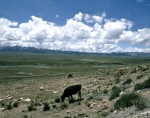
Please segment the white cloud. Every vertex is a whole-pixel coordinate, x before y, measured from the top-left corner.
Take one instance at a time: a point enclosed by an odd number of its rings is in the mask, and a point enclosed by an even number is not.
[[[89,14],[85,14],[84,19],[87,23],[93,23],[93,22],[90,15]]]
[[[72,18],[68,19],[66,24],[63,26],[56,26],[54,23],[45,21],[41,18],[39,18],[35,16],[31,16],[31,20],[27,21],[29,22],[19,24],[16,22],[9,21],[8,19],[0,18],[0,46],[13,46],[17,45],[26,47],[31,46],[38,48],[51,49],[70,50],[74,51],[91,52],[126,52],[124,51],[131,52],[143,52],[150,52],[150,29],[146,28],[140,29],[136,31],[130,31],[131,27],[133,26],[133,22],[127,20],[122,18],[123,19],[106,19],[106,13],[102,13],[100,16],[96,15],[83,14],[81,12],[77,14]],[[133,45],[140,44],[145,45],[145,48],[137,47],[125,47],[123,48],[119,46],[119,43],[124,43],[128,44],[128,43]],[[89,25],[85,23],[93,23]]]
[[[145,0],[135,0],[138,2],[143,2]]]
[[[74,18],[76,21],[81,21],[83,17],[83,15],[80,11],[78,15],[77,13]]]
[[[16,22],[12,22],[7,19],[3,18],[0,18],[0,24],[1,28],[4,27],[9,27],[10,26],[15,27],[19,24]]]
[[[95,16],[91,17],[97,22],[101,23],[103,19],[103,17]]]
[[[149,28],[145,28],[143,29],[139,29],[139,30],[135,32],[129,31],[125,31],[122,33],[120,37],[121,37],[120,40],[120,42],[125,42],[125,41],[130,43],[133,44],[144,44],[146,46],[150,46],[150,29]]]
[[[94,23],[92,22],[102,23],[106,15],[106,13],[104,11],[101,16],[96,15],[92,15],[86,14],[84,16],[84,20],[88,23]]]

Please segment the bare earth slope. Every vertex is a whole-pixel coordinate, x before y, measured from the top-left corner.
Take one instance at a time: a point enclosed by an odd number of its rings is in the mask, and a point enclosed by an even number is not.
[[[122,83],[128,78],[132,79],[131,84],[124,85],[125,89],[124,89],[126,93],[132,92],[135,84],[141,83],[146,80],[150,77],[149,70],[143,71],[138,71],[135,73],[130,73],[130,66],[120,77],[120,83],[116,84],[114,75],[118,72],[112,70],[114,69],[108,70],[110,74],[106,74],[106,70],[99,71],[83,72],[74,72],[72,78],[67,79],[67,73],[62,75],[56,76],[58,75],[52,77],[51,75],[47,76],[32,78],[27,78],[16,82],[11,80],[4,84],[0,84],[0,117],[3,118],[61,118],[76,118],[80,117],[89,118],[98,118],[102,117],[117,118],[122,118],[126,117],[131,118],[137,116],[142,117],[144,116],[143,112],[148,117],[150,117],[148,112],[150,111],[149,102],[147,104],[149,107],[139,111],[135,106],[131,106],[131,107],[118,110],[115,110],[113,106],[115,102],[119,97],[109,102],[109,97],[111,93],[112,86],[119,86],[123,87]],[[82,84],[82,100],[74,102],[70,104],[68,102],[68,98],[66,98],[64,103],[54,101],[57,99],[58,101],[64,90],[68,86],[77,84]],[[150,99],[150,88],[138,91],[141,95],[145,97],[149,101]],[[48,103],[50,109],[46,111],[43,111],[44,103]],[[18,106],[9,109],[8,106],[11,105],[13,106],[13,103],[18,103]],[[32,104],[34,108],[29,112],[29,107]],[[77,100],[77,95],[72,96]],[[33,75],[29,74],[30,77]],[[141,77],[138,79],[136,78]]]

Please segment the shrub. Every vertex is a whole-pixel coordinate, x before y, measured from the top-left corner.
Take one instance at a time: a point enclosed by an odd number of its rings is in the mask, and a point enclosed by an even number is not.
[[[138,90],[143,89],[142,86],[143,85],[139,83],[134,86],[134,91]]]
[[[53,103],[52,108],[57,108],[57,106],[58,105],[54,104]]]
[[[36,101],[34,104],[34,106],[41,106],[40,102]]]
[[[106,90],[105,88],[103,91],[103,94],[107,94],[108,92],[107,88]]]
[[[123,81],[123,85],[128,84],[130,84],[132,81],[132,79],[127,79],[124,83]]]
[[[64,103],[61,104],[61,109],[64,109],[68,107],[68,104],[64,102]]]
[[[6,110],[11,110],[13,107],[11,103],[6,105]]]
[[[150,88],[150,77],[142,83],[139,83],[134,86],[134,91],[146,88]]]
[[[146,103],[142,97],[142,96],[139,95],[135,93],[129,93],[131,94],[126,94],[123,96],[118,100],[116,102],[114,105],[114,108],[118,110],[118,109],[133,106],[131,105],[135,105],[138,109],[142,109],[146,107],[146,104],[144,103]],[[144,106],[139,106],[142,105]]]
[[[147,105],[146,100],[146,99],[141,96],[139,96],[137,100],[134,101],[135,106],[139,109],[137,110],[142,110],[147,107],[146,103]]]
[[[33,111],[33,106],[30,105],[26,108],[28,108],[28,111]]]
[[[28,109],[28,111],[35,111],[36,109],[32,103],[30,103],[32,104],[27,107]]]
[[[19,102],[18,104],[18,102],[14,102],[13,105],[13,107],[18,107]]]
[[[110,101],[116,98],[117,97],[119,97],[119,93],[121,92],[121,88],[119,87],[113,87],[112,90],[111,94],[109,98]]]
[[[48,103],[47,102],[44,104],[43,111],[51,110],[50,109],[50,107]]]
[[[136,79],[140,79],[144,76],[143,75],[139,75],[139,77],[138,75]]]
[[[55,101],[56,103],[60,103],[60,98],[56,98]]]
[[[113,86],[112,89],[113,90],[117,88],[116,86]]]
[[[5,105],[5,103],[3,102],[1,102],[1,106],[4,107]]]

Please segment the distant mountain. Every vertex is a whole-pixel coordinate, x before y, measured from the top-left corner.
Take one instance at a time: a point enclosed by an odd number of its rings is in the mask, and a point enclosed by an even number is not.
[[[20,52],[33,52],[38,53],[43,52],[47,52],[50,50],[45,49],[47,50],[43,49],[39,49],[34,47],[24,47],[16,46],[12,47],[10,46],[6,46],[4,47],[0,47],[0,51],[4,51],[17,52],[15,51]]]
[[[138,56],[136,57],[140,56],[139,57],[143,56],[146,57],[150,57],[150,53],[138,52],[125,52],[119,53],[121,52],[104,53],[92,53],[82,52],[68,51],[54,50],[44,49],[40,49],[33,47],[24,47],[16,46],[12,47],[10,46],[6,46],[4,47],[0,47],[0,52],[21,52],[36,53],[43,53],[56,54],[60,54],[75,55],[94,55],[109,56]]]

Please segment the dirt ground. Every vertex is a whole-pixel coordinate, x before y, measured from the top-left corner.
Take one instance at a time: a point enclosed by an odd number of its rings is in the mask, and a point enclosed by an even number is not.
[[[135,73],[131,73],[130,68],[120,76],[120,81],[117,85],[115,82],[115,75],[118,71],[110,70],[106,75],[106,70],[99,71],[95,71],[84,73],[73,73],[73,77],[68,79],[66,75],[51,77],[50,75],[48,76],[30,78],[26,78],[20,81],[15,81],[11,80],[4,84],[0,84],[0,118],[101,118],[102,114],[114,112],[113,106],[117,98],[111,101],[108,100],[111,93],[112,86],[119,86],[123,87],[122,83],[127,79],[132,79],[131,84],[125,85],[125,92],[132,92],[135,84],[140,83],[147,79],[150,75],[148,71],[138,71]],[[63,102],[56,102],[55,100],[59,98],[62,94],[64,89],[67,87],[76,84],[82,84],[82,91],[81,89],[82,96],[82,100],[76,101],[69,104],[68,98],[66,98],[64,104],[68,107],[62,108]],[[150,98],[150,91],[149,89],[145,91],[139,91],[143,96],[148,99]],[[9,110],[4,108],[10,104],[12,104],[16,102],[18,103],[18,107],[14,107]],[[48,103],[51,110],[43,111],[44,103]],[[37,103],[34,106],[35,109],[31,111],[28,110],[28,106],[32,103]],[[74,98],[77,99],[77,95],[73,95]],[[105,95],[104,90],[108,91]],[[140,75],[141,79],[137,79]],[[1,104],[4,103],[4,107],[3,104]]]

